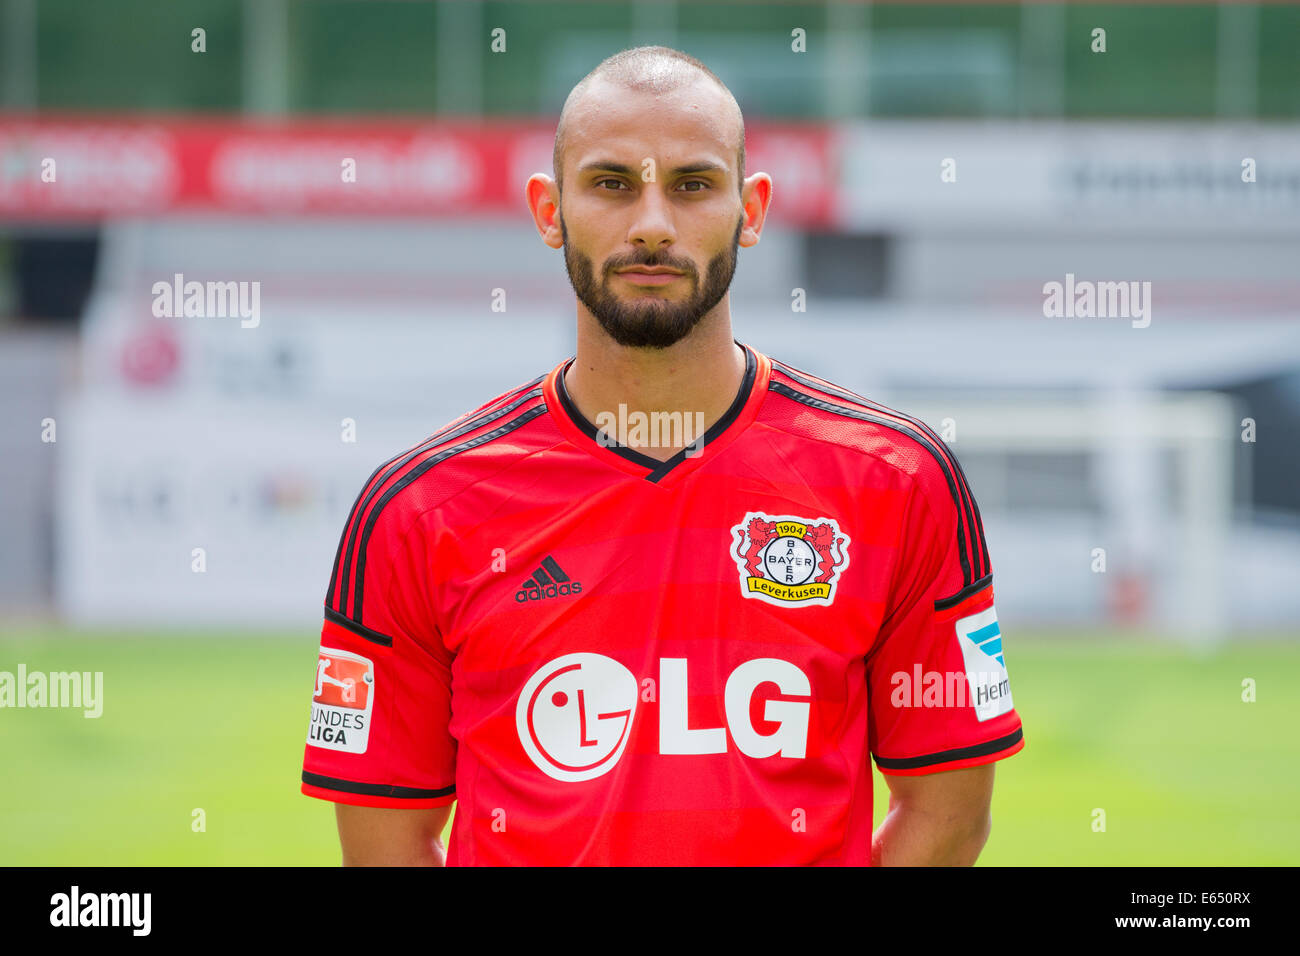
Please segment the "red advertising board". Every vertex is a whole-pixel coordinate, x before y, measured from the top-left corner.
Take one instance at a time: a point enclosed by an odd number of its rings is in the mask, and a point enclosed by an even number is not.
[[[524,214],[523,184],[532,172],[550,172],[555,123],[535,120],[466,122],[431,120],[315,119],[266,122],[254,119],[175,116],[33,116],[0,113],[0,218],[80,220],[110,216],[210,212],[242,214],[432,216]],[[768,171],[776,185],[772,216],[810,226],[827,224],[834,190],[833,129],[820,125],[756,125],[747,128],[747,172]]]

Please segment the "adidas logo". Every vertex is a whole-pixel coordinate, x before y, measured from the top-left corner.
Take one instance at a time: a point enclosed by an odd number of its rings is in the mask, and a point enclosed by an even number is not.
[[[580,593],[582,586],[580,582],[574,581],[563,571],[553,557],[548,555],[534,572],[531,578],[526,580],[516,593],[515,600],[521,603]]]

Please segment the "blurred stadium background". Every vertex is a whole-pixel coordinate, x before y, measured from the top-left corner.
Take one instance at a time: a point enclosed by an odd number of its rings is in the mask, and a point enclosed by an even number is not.
[[[774,205],[760,246],[742,251],[731,302],[739,339],[928,421],[959,455],[984,514],[1025,751],[998,766],[993,833],[982,864],[1297,864],[1300,856],[1300,208],[1300,8],[1290,4],[447,2],[360,0],[0,0],[0,671],[103,671],[104,715],[88,720],[77,710],[1,709],[0,864],[337,864],[332,807],[297,793],[325,581],[348,506],[373,466],[460,413],[572,355],[574,304],[560,255],[539,242],[522,200],[527,175],[550,170],[554,124],[567,91],[604,57],[632,45],[663,43],[702,58],[732,89],[747,117],[747,169],[774,176]],[[1151,282],[1149,319],[1045,317],[1044,284],[1065,281]],[[260,317],[155,317],[153,285],[183,281],[260,282]],[[341,158],[356,159],[357,182],[341,182]]]

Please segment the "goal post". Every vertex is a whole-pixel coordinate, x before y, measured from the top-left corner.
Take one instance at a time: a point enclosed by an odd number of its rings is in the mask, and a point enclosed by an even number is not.
[[[1234,454],[1242,433],[1232,398],[1213,392],[1170,393],[1115,387],[1074,399],[1029,397],[999,400],[918,392],[915,400],[894,395],[887,403],[925,421],[948,443],[967,473],[985,521],[1005,530],[1014,547],[1042,552],[1043,562],[1023,553],[1004,563],[1021,570],[1037,589],[1060,589],[1056,603],[1042,590],[1035,597],[1039,617],[1050,618],[1053,605],[1061,609],[1060,621],[1070,619],[1065,608],[1091,604],[1097,617],[1109,624],[1157,630],[1192,645],[1213,646],[1231,631],[1227,559],[1234,503]],[[995,578],[999,576],[998,535],[990,533]],[[1053,527],[1087,529],[1054,539]]]

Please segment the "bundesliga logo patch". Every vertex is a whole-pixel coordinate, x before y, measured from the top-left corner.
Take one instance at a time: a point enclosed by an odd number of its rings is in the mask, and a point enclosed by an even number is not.
[[[366,752],[373,701],[374,677],[373,663],[370,659],[338,649],[322,648],[319,653],[316,679],[307,743],[317,747],[358,754]]]
[[[743,597],[762,600],[777,606],[832,605],[838,576],[848,565],[848,536],[842,533],[835,519],[821,517],[814,519],[749,512],[740,523],[731,529],[734,540],[732,555],[737,564]]]

